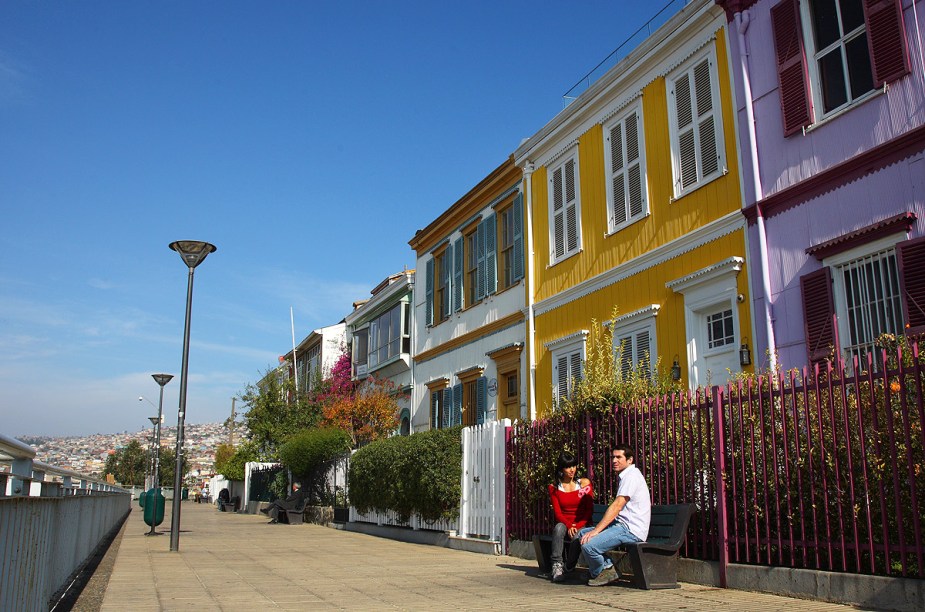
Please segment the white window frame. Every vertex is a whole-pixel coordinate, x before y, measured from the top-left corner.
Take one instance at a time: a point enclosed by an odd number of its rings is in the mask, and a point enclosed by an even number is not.
[[[615,365],[623,374],[623,360],[619,350],[622,339],[629,338],[631,342],[629,361],[629,371],[634,370],[642,358],[642,349],[638,345],[639,334],[644,332],[648,334],[649,341],[644,350],[648,351],[649,371],[650,377],[655,371],[657,359],[656,317],[661,306],[657,304],[653,304],[642,309],[623,315],[608,323],[613,326],[613,346]]]
[[[894,256],[894,264],[898,273],[898,263],[895,259],[896,255],[895,244],[907,239],[905,232],[899,232],[823,259],[822,264],[831,269],[833,285],[833,296],[840,340],[842,351],[846,358],[846,362],[851,368],[852,349],[872,345],[876,338],[872,338],[870,343],[856,344],[850,330],[850,320],[848,314],[847,293],[842,272],[845,266],[856,262],[861,259],[878,254],[890,255]],[[902,286],[898,286],[898,293],[894,297],[898,302],[897,306],[898,310],[893,316],[899,326],[891,333],[902,334],[904,323],[901,300],[902,292]],[[897,275],[896,281],[898,285],[899,280]]]
[[[711,44],[696,53],[668,76],[666,80],[668,100],[669,123],[674,193],[674,199],[678,199],[727,173],[724,138],[722,107],[718,77],[718,70],[715,47]],[[693,83],[695,71],[703,61],[707,61],[709,68],[710,92],[712,103],[710,112],[693,118],[694,151],[696,171],[696,180],[686,187],[682,187],[681,163],[681,150],[676,91],[677,82],[686,75]],[[716,156],[716,169],[708,173],[703,173],[704,161],[700,130],[698,126],[708,115],[712,115],[714,132]],[[692,99],[692,113],[696,107],[696,102]]]
[[[813,105],[816,113],[814,124],[834,116],[878,93],[876,86],[855,98],[851,97],[851,90],[847,67],[847,59],[845,47],[846,42],[861,35],[862,31],[869,36],[865,17],[861,27],[841,37],[835,42],[820,50],[816,48],[815,36],[813,32],[811,4],[812,0],[800,2],[800,13],[803,39],[805,44],[806,62]],[[840,48],[843,64],[847,100],[844,104],[825,112],[822,84],[818,66],[818,61],[821,56],[826,55],[837,47]],[[836,9],[840,28],[841,22],[840,4],[836,2]],[[869,61],[873,61],[870,55],[868,40],[867,48]]]
[[[648,216],[649,212],[647,181],[644,124],[641,100],[633,104],[614,120],[604,124],[604,147],[606,182],[606,190],[608,217],[608,233],[612,234]],[[618,126],[622,126],[621,132],[623,136],[621,145],[623,164],[619,177],[623,185],[623,210],[620,214],[624,216],[623,221],[617,221],[616,196],[614,183],[616,178],[613,171],[613,148],[611,144],[611,136],[613,129]],[[628,174],[634,166],[638,166],[640,175],[640,211],[633,216],[628,181]],[[638,156],[633,162],[627,163],[627,121],[632,115],[636,117]]]
[[[549,239],[550,266],[571,257],[581,251],[582,245],[581,215],[580,175],[578,148],[576,144],[572,149],[556,161],[555,165],[548,166],[547,175],[548,189]],[[574,209],[575,225],[574,229],[576,240],[575,248],[569,249],[568,240],[569,233],[568,212],[570,205],[565,199],[566,186],[565,175],[565,167],[571,161],[574,165]],[[554,185],[555,173],[561,169],[562,174],[563,205],[560,213],[555,210],[555,189]],[[556,234],[555,227],[557,214],[562,214],[563,238],[563,253],[557,257],[556,248]]]
[[[552,359],[552,387],[553,401],[557,403],[560,399],[559,370],[559,362],[563,357],[567,360],[569,372],[566,384],[566,392],[569,397],[574,390],[575,378],[572,374],[576,364],[579,371],[579,378],[583,376],[586,357],[586,341],[588,334],[588,330],[582,330],[551,342],[545,345],[550,352]]]

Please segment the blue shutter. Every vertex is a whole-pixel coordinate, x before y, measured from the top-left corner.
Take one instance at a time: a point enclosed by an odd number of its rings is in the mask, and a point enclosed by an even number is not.
[[[425,306],[426,312],[425,317],[427,325],[432,325],[434,317],[433,318],[434,276],[434,259],[432,258],[426,262],[425,289]]]
[[[492,214],[485,219],[485,260],[486,278],[485,295],[494,294],[497,287],[497,253],[496,246],[497,242],[496,219],[496,214]]]
[[[487,407],[487,380],[484,376],[477,379],[477,424],[480,425],[484,423],[486,419]]]
[[[452,388],[443,389],[443,404],[442,427],[450,427],[453,425],[452,420],[453,392]]]
[[[439,428],[438,415],[438,392],[431,392],[431,429],[435,429]]]
[[[463,305],[463,257],[464,253],[463,238],[461,237],[455,241],[454,252],[454,265],[453,294],[453,307],[454,311],[458,311],[462,309]]]
[[[485,249],[485,239],[486,235],[485,228],[485,222],[481,220],[476,229],[476,256],[477,260],[476,283],[476,299],[480,300],[484,298],[486,294],[486,272]]]
[[[452,285],[453,269],[452,271],[453,253],[452,245],[449,245],[441,261],[440,275],[445,289],[443,302],[441,305],[441,320],[448,318],[452,311],[452,296],[453,292]]]
[[[461,383],[454,386],[453,395],[453,424],[458,425],[462,423],[462,418],[461,414],[462,408],[463,390],[463,386]]]
[[[513,224],[513,280],[519,280],[523,278],[525,265],[524,252],[523,221],[523,198],[521,193],[518,193],[513,202],[512,220]]]

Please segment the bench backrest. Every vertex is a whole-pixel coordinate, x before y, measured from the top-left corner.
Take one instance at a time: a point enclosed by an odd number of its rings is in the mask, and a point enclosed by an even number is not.
[[[647,542],[654,542],[679,546],[683,544],[690,518],[693,512],[693,504],[674,504],[672,505],[655,505],[651,507],[651,519]],[[595,525],[603,518],[604,514],[609,506],[605,504],[594,504],[591,525]]]

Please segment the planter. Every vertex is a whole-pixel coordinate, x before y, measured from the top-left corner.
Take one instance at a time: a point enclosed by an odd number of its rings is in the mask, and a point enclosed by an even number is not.
[[[321,525],[329,525],[333,523],[334,519],[334,513],[333,506],[310,505],[305,508],[303,515],[303,520],[306,522]]]

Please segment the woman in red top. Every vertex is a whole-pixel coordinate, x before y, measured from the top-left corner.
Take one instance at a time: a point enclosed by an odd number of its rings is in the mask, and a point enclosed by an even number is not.
[[[592,518],[593,510],[593,494],[590,481],[586,478],[576,479],[578,461],[569,451],[562,451],[557,462],[557,483],[549,485],[549,493],[554,512],[556,523],[552,536],[551,556],[552,568],[551,578],[553,582],[561,582],[564,578],[564,573],[573,569],[580,553],[580,546],[569,547],[568,559],[563,562],[563,549]]]

